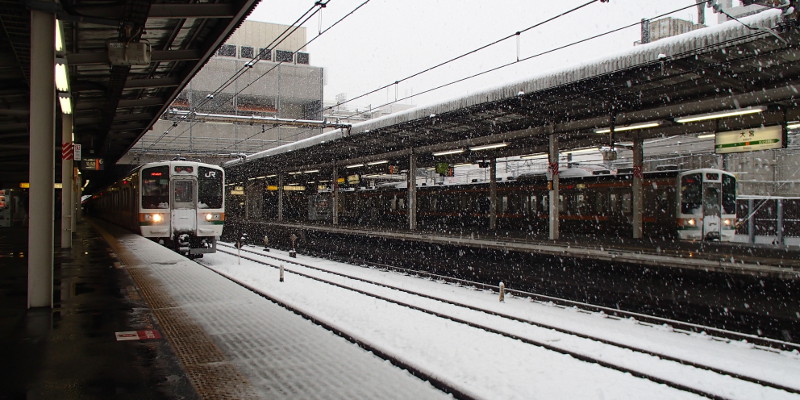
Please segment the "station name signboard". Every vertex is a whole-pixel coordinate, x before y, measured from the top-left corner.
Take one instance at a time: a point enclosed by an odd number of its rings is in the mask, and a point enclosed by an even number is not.
[[[719,132],[716,135],[716,140],[715,149],[716,153],[724,153],[745,152],[780,148],[784,147],[784,136],[782,126],[777,125],[768,127],[747,129],[735,131]]]

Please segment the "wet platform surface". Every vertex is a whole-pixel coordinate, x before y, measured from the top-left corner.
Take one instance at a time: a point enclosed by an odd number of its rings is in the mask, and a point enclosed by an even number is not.
[[[344,398],[429,399],[449,397],[425,381],[341,337],[178,254],[143,237],[97,221],[87,220],[79,224],[71,250],[56,250],[54,275],[55,307],[26,310],[27,232],[25,228],[0,228],[0,330],[5,350],[0,380],[0,399],[340,399]]]
[[[139,295],[127,272],[116,263],[108,245],[90,224],[81,221],[74,236],[72,249],[59,250],[60,239],[56,238],[56,249],[54,257],[54,308],[26,309],[28,232],[26,227],[0,228],[0,340],[4,349],[0,383],[0,399],[194,399],[198,398],[168,342],[162,339],[117,341],[117,332],[160,329],[149,308]]]

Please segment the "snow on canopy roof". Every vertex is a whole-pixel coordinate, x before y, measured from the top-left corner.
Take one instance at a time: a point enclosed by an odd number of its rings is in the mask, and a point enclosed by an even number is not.
[[[750,16],[709,27],[633,47],[604,58],[594,60],[557,71],[537,75],[465,96],[431,105],[417,107],[401,112],[384,116],[353,125],[348,135],[356,135],[407,122],[458,110],[468,107],[515,97],[522,93],[529,94],[626,69],[647,63],[659,61],[659,55],[670,57],[680,55],[751,36],[756,28],[772,28],[781,22],[781,10],[773,9]],[[263,158],[336,140],[344,136],[344,132],[340,129],[285,145],[273,148],[248,156],[247,160]],[[241,160],[228,161],[225,166],[238,164]]]

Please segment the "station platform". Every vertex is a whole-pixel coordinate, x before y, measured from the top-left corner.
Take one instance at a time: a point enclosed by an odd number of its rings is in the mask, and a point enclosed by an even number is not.
[[[135,285],[113,255],[107,243],[87,221],[78,224],[71,249],[59,249],[57,237],[54,258],[54,307],[27,309],[27,273],[28,227],[0,227],[0,338],[4,347],[2,369],[0,373],[0,399],[194,399],[198,398],[170,345],[165,340],[133,340],[117,341],[117,332],[156,331],[160,328],[149,307],[138,293]]]
[[[257,237],[268,235],[272,244],[280,243],[284,246],[291,246],[287,239],[294,233],[298,238],[297,247],[307,245],[309,235],[327,235],[388,240],[467,248],[496,250],[593,260],[625,263],[672,269],[690,270],[782,279],[795,281],[800,279],[800,249],[795,246],[758,245],[733,242],[658,241],[646,239],[624,239],[593,236],[568,235],[557,241],[532,236],[497,234],[487,231],[464,229],[456,234],[432,230],[411,230],[342,225],[284,222],[241,223],[244,231],[261,232]]]
[[[0,381],[0,399],[304,399],[343,398],[425,399],[450,398],[438,389],[348,341],[152,241],[98,221],[86,220],[79,222],[72,249],[57,250],[54,271],[55,303],[52,309],[26,309],[27,232],[25,228],[0,228],[2,308],[0,312],[1,337],[6,348]]]

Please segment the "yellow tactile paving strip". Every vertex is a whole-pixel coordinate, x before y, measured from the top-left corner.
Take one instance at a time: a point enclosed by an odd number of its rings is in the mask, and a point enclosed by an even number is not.
[[[169,342],[183,366],[198,395],[204,399],[253,399],[258,397],[248,380],[225,356],[213,341],[198,324],[194,322],[164,290],[159,290],[160,283],[151,277],[144,261],[120,245],[115,236],[108,232],[103,225],[94,224],[95,228],[100,232],[116,253],[135,283],[139,292],[151,309],[158,322],[163,335]]]

